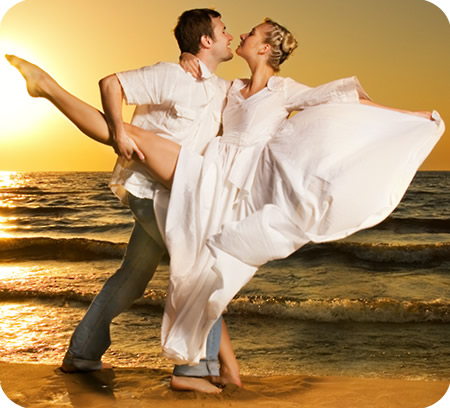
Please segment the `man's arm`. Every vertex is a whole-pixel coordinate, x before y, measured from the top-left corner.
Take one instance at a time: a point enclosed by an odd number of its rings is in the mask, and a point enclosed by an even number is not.
[[[115,150],[118,155],[127,159],[130,160],[135,152],[142,161],[144,156],[135,143],[127,134],[125,130],[122,113],[122,106],[124,95],[122,87],[118,78],[114,73],[102,79],[99,83],[102,103],[106,119],[115,143]]]

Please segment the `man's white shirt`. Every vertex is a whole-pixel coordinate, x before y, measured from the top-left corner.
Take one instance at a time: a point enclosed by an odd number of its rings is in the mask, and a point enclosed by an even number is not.
[[[122,86],[127,104],[136,106],[132,120],[132,124],[144,129],[149,130],[188,148],[193,151],[202,154],[208,144],[219,132],[227,92],[230,82],[211,74],[205,65],[200,62],[202,78],[197,80],[187,73],[177,64],[160,62],[154,65],[135,70],[121,72],[116,74]],[[127,191],[139,198],[155,199],[155,193],[161,189],[161,185],[151,178],[145,167],[137,162],[118,158],[113,173],[110,183],[110,188],[123,202],[127,202]]]

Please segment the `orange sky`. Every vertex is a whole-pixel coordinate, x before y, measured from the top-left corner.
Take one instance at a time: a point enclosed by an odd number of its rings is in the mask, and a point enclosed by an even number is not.
[[[288,27],[298,38],[300,45],[293,57],[284,65],[280,74],[312,86],[341,77],[357,75],[369,95],[378,103],[414,110],[438,110],[444,119],[450,121],[450,26],[444,13],[434,5],[422,0],[291,0],[285,1],[251,0],[247,1],[227,0],[211,2],[174,0],[170,1],[150,0],[25,0],[8,11],[0,25],[0,54],[14,53],[43,67],[72,93],[100,108],[97,80],[110,73],[152,64],[160,60],[177,61],[178,53],[172,30],[178,16],[186,8],[214,6],[221,13],[230,33],[234,35],[233,49],[237,46],[239,33],[246,32],[268,15]],[[49,170],[111,170],[116,159],[110,148],[96,144],[79,133],[49,102],[30,98],[18,73],[2,57],[0,64],[0,170],[36,171]],[[424,164],[422,170],[450,170],[450,139],[446,134]],[[248,71],[244,62],[237,57],[222,65],[216,73],[228,79],[248,76]],[[128,108],[125,115],[129,118],[132,111]]]

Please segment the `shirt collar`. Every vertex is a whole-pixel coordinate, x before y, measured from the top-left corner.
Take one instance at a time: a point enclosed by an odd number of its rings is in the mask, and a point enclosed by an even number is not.
[[[208,79],[212,77],[213,75],[202,61],[199,58],[199,64],[202,76],[201,74],[201,78],[203,79]]]
[[[273,75],[269,80],[267,84],[267,88],[271,91],[281,91],[283,88],[283,81],[279,79],[281,78]]]
[[[283,80],[279,77],[277,76],[273,76],[269,78],[267,85],[267,89],[272,92],[281,91],[283,90],[283,85],[284,87]],[[239,84],[237,87],[239,91],[242,89],[249,83],[249,79],[236,79],[235,82]]]

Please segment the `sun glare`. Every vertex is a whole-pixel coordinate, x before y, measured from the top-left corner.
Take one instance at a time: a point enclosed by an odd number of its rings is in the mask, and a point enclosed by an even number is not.
[[[0,171],[0,189],[9,188],[19,188],[19,187],[24,185],[25,184],[25,180],[21,173],[13,171]]]
[[[25,81],[19,72],[13,67],[9,63],[4,56],[7,53],[13,53],[30,59],[35,60],[29,51],[20,49],[16,46],[5,41],[0,41],[0,79],[1,83],[0,104],[0,137],[3,142],[12,135],[33,130],[37,126],[39,122],[45,121],[51,111],[47,101],[29,97],[27,92]]]

